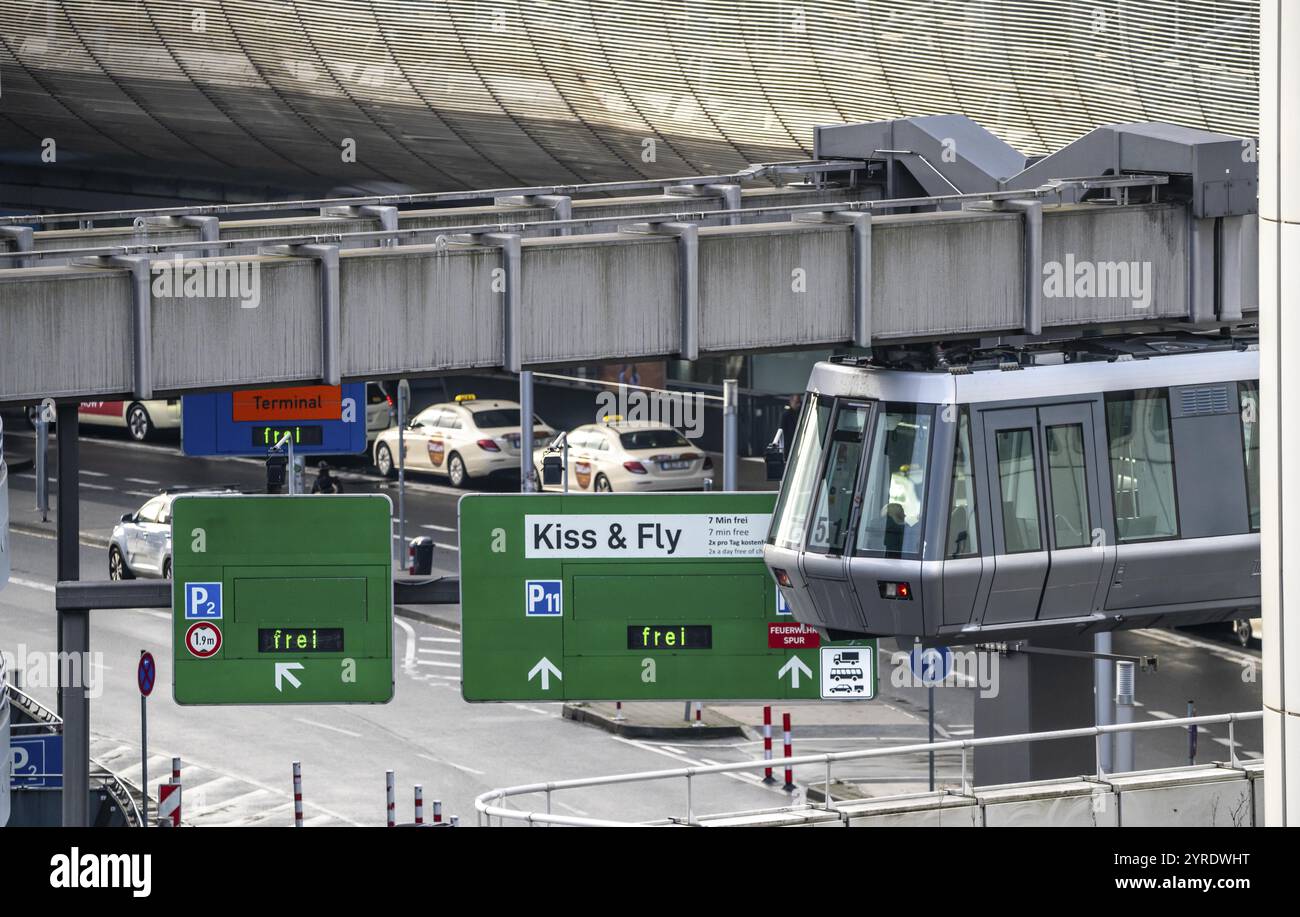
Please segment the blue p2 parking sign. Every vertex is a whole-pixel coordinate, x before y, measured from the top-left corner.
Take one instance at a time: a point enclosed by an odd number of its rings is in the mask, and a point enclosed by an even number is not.
[[[213,620],[222,618],[222,586],[221,582],[201,583],[187,583],[185,585],[185,619]]]

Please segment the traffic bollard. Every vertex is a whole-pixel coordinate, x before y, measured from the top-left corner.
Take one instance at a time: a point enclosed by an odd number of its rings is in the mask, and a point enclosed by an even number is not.
[[[172,759],[172,770],[171,781],[178,784],[181,780],[181,758],[175,755]]]
[[[294,761],[294,827],[303,827],[303,761]]]
[[[613,719],[620,722],[626,719],[622,711],[622,701],[616,701],[616,711]]]
[[[695,709],[694,721],[692,725],[693,727],[699,727],[703,726],[702,719],[702,702],[695,702],[694,711]]]
[[[763,715],[763,727],[764,757],[765,761],[771,761],[773,757],[771,712],[771,706],[764,706]],[[765,768],[763,782],[769,785],[776,783],[773,773],[773,768],[769,766]]]
[[[434,800],[432,805],[433,809],[433,824],[439,824],[442,822],[442,802],[439,800]]]
[[[423,793],[422,786],[418,784],[414,786],[415,824],[421,826],[424,822],[424,812]]]
[[[783,757],[792,757],[791,715],[787,711],[783,716]],[[792,792],[795,788],[793,777],[793,769],[791,765],[787,764],[784,771],[785,777],[785,783],[783,789],[788,792]]]
[[[395,772],[389,769],[386,773],[386,798],[387,804],[386,823],[388,827],[394,827],[396,823],[395,820]]]

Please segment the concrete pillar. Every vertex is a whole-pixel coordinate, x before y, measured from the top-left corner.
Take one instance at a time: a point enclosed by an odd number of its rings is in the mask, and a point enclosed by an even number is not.
[[[1293,421],[1300,404],[1300,366],[1294,357],[1300,347],[1300,297],[1295,293],[1300,283],[1300,56],[1294,52],[1300,41],[1300,5],[1290,0],[1265,0],[1261,3],[1259,183],[1259,277],[1261,340],[1261,520],[1265,790],[1265,821],[1268,826],[1300,825],[1300,595],[1300,475],[1296,471],[1295,457],[1300,454],[1300,426]]]
[[[974,722],[976,738],[1088,727],[1093,726],[1095,717],[1093,662],[1084,654],[1094,650],[1092,637],[1038,638],[1027,642],[1035,646],[1073,651],[1082,655],[1073,656],[1014,651],[998,656],[995,670],[991,659],[987,671],[992,678],[992,690],[987,698],[981,690],[975,691]],[[1091,737],[976,748],[974,756],[975,784],[981,786],[1021,782],[1096,773],[1096,743]]]

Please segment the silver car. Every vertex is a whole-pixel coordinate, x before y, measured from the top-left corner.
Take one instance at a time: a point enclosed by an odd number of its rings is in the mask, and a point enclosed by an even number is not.
[[[109,572],[111,580],[125,580],[139,577],[158,578],[170,578],[172,557],[171,508],[173,500],[181,494],[213,494],[237,492],[227,487],[164,492],[150,499],[136,512],[124,514],[113,530],[109,545]]]

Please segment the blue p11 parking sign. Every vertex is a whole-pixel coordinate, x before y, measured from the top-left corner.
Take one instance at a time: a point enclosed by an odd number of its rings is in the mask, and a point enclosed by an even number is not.
[[[222,618],[222,586],[221,582],[201,583],[187,583],[185,585],[185,619],[213,620]]]
[[[562,580],[529,580],[525,582],[526,596],[526,616],[562,616]]]

